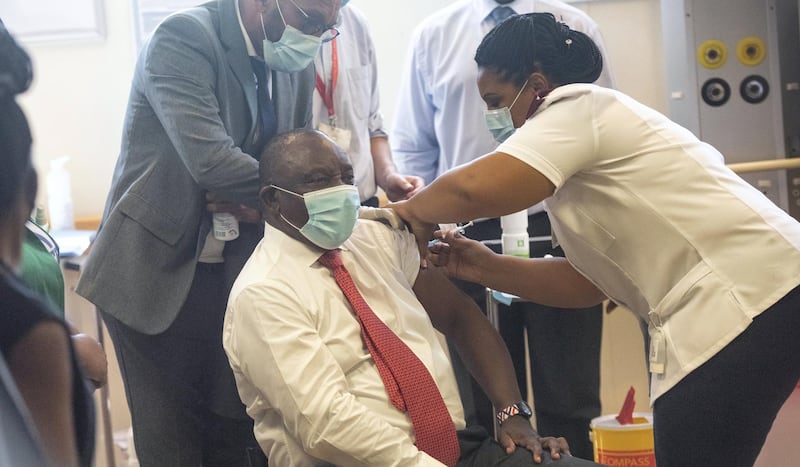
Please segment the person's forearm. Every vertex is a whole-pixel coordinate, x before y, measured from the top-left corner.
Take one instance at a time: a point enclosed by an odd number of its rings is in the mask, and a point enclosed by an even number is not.
[[[474,201],[474,196],[464,185],[468,174],[460,172],[464,169],[455,169],[440,176],[432,183],[406,202],[407,213],[420,221],[431,224],[446,223],[461,223],[481,217],[480,212],[485,210]]]
[[[370,140],[370,145],[373,162],[376,183],[383,189],[386,190],[386,178],[391,174],[396,172],[397,170],[392,158],[390,146],[387,137],[372,137]]]
[[[457,325],[452,333],[448,335],[452,340],[458,352],[469,371],[497,409],[502,408],[522,400],[511,359],[506,346],[499,334],[493,329],[488,321],[479,312],[472,325]]]
[[[545,177],[528,165],[509,155],[500,153],[493,153],[458,168],[448,171],[408,201],[401,215],[410,217],[421,222],[432,223],[444,223],[461,222],[484,217],[496,217],[525,209],[537,203],[552,194],[553,186]]]
[[[227,66],[210,60],[203,47],[183,47],[185,43],[208,44],[209,32],[199,25],[185,19],[166,22],[151,39],[154,52],[148,56],[146,70],[135,79],[145,81],[144,90],[153,112],[169,137],[170,148],[174,148],[175,154],[182,162],[195,181],[205,190],[217,193],[226,200],[255,207],[260,206],[258,195],[259,184],[258,161],[240,147],[236,146],[230,130],[220,115],[219,108],[228,104],[215,93],[215,84],[221,71],[218,66]]]
[[[605,295],[593,284],[573,268],[565,258],[537,258],[529,259],[497,254],[482,264],[480,283],[490,288],[509,293],[539,304],[562,308],[583,308],[597,305],[606,299]]]
[[[434,326],[452,341],[470,372],[496,406],[503,407],[520,400],[520,394],[512,364],[508,351],[498,333],[493,328],[472,298],[456,288],[454,284],[436,268],[421,269],[414,285],[414,292],[428,313]]]

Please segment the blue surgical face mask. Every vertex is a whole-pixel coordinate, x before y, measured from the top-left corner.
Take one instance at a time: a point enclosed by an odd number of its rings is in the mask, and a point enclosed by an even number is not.
[[[352,185],[340,185],[310,192],[301,195],[274,185],[269,185],[279,190],[303,198],[308,214],[308,220],[302,227],[298,227],[293,224],[280,213],[282,219],[297,230],[307,239],[321,248],[328,250],[340,247],[350,236],[357,220],[360,203],[359,193],[356,187]]]
[[[311,65],[321,46],[322,38],[304,33],[292,26],[287,24],[283,16],[278,1],[276,0],[278,11],[285,27],[284,31],[278,42],[271,42],[267,37],[262,14],[261,19],[262,30],[264,34],[263,47],[264,60],[268,67],[274,70],[291,73],[300,71]]]
[[[502,143],[516,131],[510,111],[527,85],[528,81],[526,80],[510,106],[497,109],[484,111],[484,114],[487,126],[497,142]]]

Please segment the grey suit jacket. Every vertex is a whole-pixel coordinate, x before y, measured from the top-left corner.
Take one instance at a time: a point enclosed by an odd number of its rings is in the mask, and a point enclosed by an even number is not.
[[[100,230],[83,269],[77,292],[103,310],[137,331],[149,334],[161,333],[174,321],[189,292],[198,258],[211,226],[211,216],[205,209],[205,192],[217,192],[232,200],[258,207],[257,114],[256,81],[237,17],[234,0],[217,0],[170,16],[158,27],[138,59],[128,103],[121,148]],[[272,71],[272,98],[280,132],[310,125],[314,75],[313,66],[294,75]],[[263,233],[263,226],[243,226],[240,238],[225,245],[226,280],[231,283]]]

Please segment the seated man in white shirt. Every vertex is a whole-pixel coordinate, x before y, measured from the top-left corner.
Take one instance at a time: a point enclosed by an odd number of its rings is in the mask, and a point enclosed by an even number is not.
[[[356,219],[359,201],[353,182],[353,170],[342,150],[319,131],[298,130],[275,137],[261,156],[261,197],[267,224],[265,234],[232,288],[224,323],[223,342],[248,414],[255,420],[255,434],[271,465],[290,466],[328,465],[357,466],[445,465],[437,454],[418,449],[417,424],[389,398],[382,374],[362,336],[377,345],[368,330],[362,332],[357,307],[352,307],[324,262],[329,250],[336,250],[364,300],[379,319],[398,336],[426,368],[446,409],[440,437],[452,435],[457,447],[456,456],[446,464],[464,466],[559,464],[564,465],[595,465],[572,457],[563,438],[540,438],[531,426],[516,383],[510,358],[503,342],[473,302],[434,268],[422,269],[414,237],[397,222],[393,227],[374,220]],[[463,410],[450,361],[437,329],[452,339],[465,361],[496,407],[506,409],[495,443],[481,427],[464,427]],[[399,392],[406,394],[397,377]],[[406,397],[408,408],[414,403]]]

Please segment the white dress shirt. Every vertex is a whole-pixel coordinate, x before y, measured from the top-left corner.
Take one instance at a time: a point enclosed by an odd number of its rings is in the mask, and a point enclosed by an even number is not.
[[[233,370],[240,396],[255,424],[255,437],[273,465],[288,466],[335,465],[350,466],[438,466],[443,465],[415,447],[410,418],[391,404],[373,359],[362,341],[360,327],[348,303],[328,270],[317,262],[323,251],[308,246],[267,225],[265,239],[257,247],[233,286],[224,322],[223,343]],[[414,352],[426,366],[436,382],[457,429],[463,429],[465,425],[461,400],[447,351],[412,289],[419,270],[419,255],[413,235],[405,231],[392,230],[378,221],[359,220],[351,237],[342,247],[342,259],[364,298],[373,310]]]
[[[545,200],[555,239],[561,244],[569,262],[614,301],[631,309],[650,323],[651,337],[658,332],[665,338],[665,373],[652,375],[651,396],[654,400],[732,341],[761,313],[800,284],[800,224],[724,165],[723,155],[666,117],[619,92],[588,84],[571,84],[554,89],[534,116],[497,149],[521,160],[546,176],[557,187],[553,196]]]
[[[383,127],[383,117],[379,110],[379,94],[377,78],[377,64],[374,44],[364,15],[352,5],[348,5],[340,10],[340,22],[337,26],[341,34],[335,39],[338,54],[338,84],[334,89],[333,98],[335,114],[335,127],[350,130],[350,146],[348,154],[354,170],[355,182],[362,202],[376,195],[377,188],[371,149],[371,138],[388,136]],[[327,91],[331,84],[332,60],[332,42],[323,44],[315,60],[316,73],[322,78]],[[318,129],[320,123],[330,124],[328,111],[318,91],[314,91],[313,126]]]
[[[489,15],[499,4],[493,0],[460,0],[430,16],[414,31],[404,72],[393,125],[391,144],[394,158],[400,173],[422,176],[428,184],[447,170],[469,162],[494,150],[497,146],[486,125],[484,114],[486,106],[479,94],[477,86],[478,68],[474,58],[476,50],[482,39],[495,25]],[[552,12],[556,18],[593,39],[600,49],[604,60],[603,72],[596,83],[613,88],[607,57],[598,27],[591,18],[579,9],[556,0],[516,0],[506,5],[519,14],[535,12]]]

